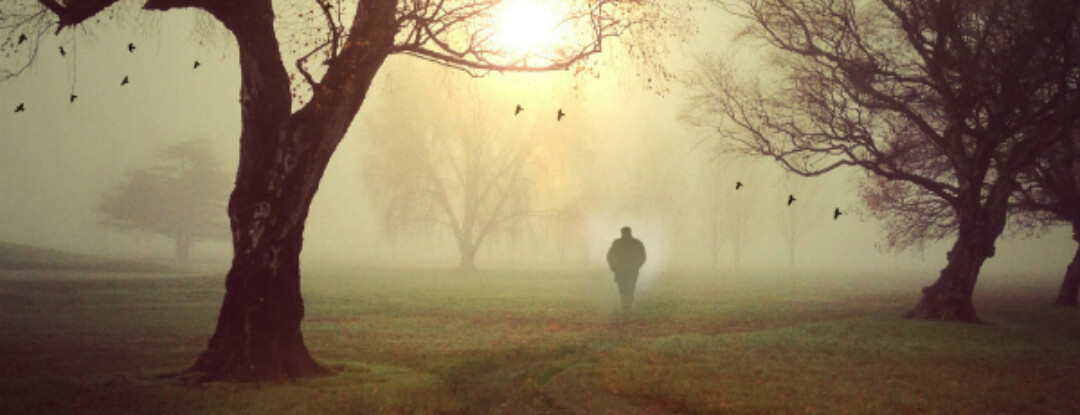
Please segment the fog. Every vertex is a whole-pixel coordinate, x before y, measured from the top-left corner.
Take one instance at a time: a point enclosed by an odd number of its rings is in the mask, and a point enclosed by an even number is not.
[[[543,216],[528,219],[516,231],[484,241],[476,257],[477,268],[488,269],[511,267],[589,267],[604,271],[604,254],[622,226],[630,226],[648,249],[649,260],[642,271],[643,285],[667,270],[712,269],[723,275],[842,275],[868,279],[890,274],[929,284],[944,265],[949,239],[915,251],[891,252],[880,250],[879,224],[859,213],[858,171],[843,170],[815,179],[789,178],[771,161],[715,155],[709,132],[691,128],[678,118],[688,93],[676,80],[665,83],[666,92],[650,91],[623,56],[603,56],[595,62],[597,76],[565,73],[529,74],[492,74],[479,79],[408,57],[391,57],[383,67],[365,104],[326,172],[307,221],[302,266],[456,267],[459,254],[450,230],[425,224],[390,233],[363,175],[373,140],[396,137],[394,127],[415,123],[422,129],[462,128],[484,122],[501,137],[517,134],[560,138],[546,154],[561,167],[532,177],[535,203],[549,203],[552,208],[578,203],[579,218],[565,235]],[[101,227],[95,208],[104,192],[128,170],[146,166],[162,147],[193,138],[206,138],[230,170],[236,167],[240,121],[238,100],[239,72],[236,53],[223,43],[201,42],[188,35],[192,15],[168,12],[149,35],[96,26],[91,34],[79,29],[44,38],[37,64],[0,90],[0,241],[113,257],[169,259],[173,251],[170,240],[156,235],[114,232]],[[984,266],[984,274],[999,280],[1041,278],[1057,280],[1076,249],[1066,229],[1057,228],[1037,238],[1006,238],[998,243],[997,255]],[[700,32],[685,46],[673,48],[668,68],[677,75],[692,69],[695,54],[725,49],[731,29],[715,11],[699,13]],[[227,243],[207,242],[195,245],[193,260],[225,263],[232,251]],[[804,224],[792,264],[789,260],[783,222],[795,220]],[[61,43],[73,52],[71,59],[54,52]],[[136,53],[126,51],[128,41],[139,45]],[[792,207],[786,205],[789,193],[799,199]],[[556,122],[556,110],[565,110],[566,118]],[[741,240],[737,266],[735,231]],[[26,112],[10,111],[24,101]],[[69,93],[80,95],[76,102],[68,103]],[[846,213],[833,220],[834,207]],[[709,229],[720,229],[715,242]],[[124,75],[132,82],[120,88]],[[515,117],[515,105],[526,108]]]

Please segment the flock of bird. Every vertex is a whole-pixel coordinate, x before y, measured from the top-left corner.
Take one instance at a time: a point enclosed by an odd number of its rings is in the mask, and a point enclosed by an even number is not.
[[[26,112],[26,103],[20,102],[16,107],[14,111],[15,113]],[[20,34],[16,44],[20,45],[29,40],[25,34]],[[125,86],[130,83],[130,79],[128,75],[125,75],[121,81],[119,86]],[[127,47],[128,53],[134,53],[137,48],[133,43],[128,43]],[[58,50],[62,58],[67,56],[67,52],[63,46],[59,46]],[[71,93],[69,97],[69,103],[74,103],[78,99],[78,95]],[[198,69],[202,64],[196,59],[193,65],[193,69]]]
[[[837,220],[839,216],[844,215],[837,206],[833,212],[833,220]],[[797,199],[792,195],[794,194],[789,194],[787,201],[787,206],[791,206]],[[741,181],[737,181],[735,185],[735,190],[737,191],[741,189],[744,185]]]
[[[560,121],[567,115],[560,107],[556,114],[556,121]],[[26,108],[24,103],[19,103],[15,109],[15,113],[24,112]],[[833,219],[836,220],[843,214],[838,207],[833,210]],[[525,109],[518,103],[514,110],[514,116],[519,115]],[[128,53],[134,53],[137,48],[133,43],[128,43],[127,47]],[[797,199],[790,193],[787,202],[787,206],[791,206]],[[129,78],[126,74],[119,85],[124,86],[130,83]],[[21,34],[18,40],[18,44],[21,44],[27,40],[26,34]],[[78,96],[72,93],[69,98],[69,103],[74,103]],[[739,190],[744,186],[741,181],[737,181],[735,185],[735,190]],[[67,53],[61,45],[59,49],[60,56],[66,56]],[[201,66],[200,62],[196,60],[193,65],[193,69],[197,69]]]
[[[556,117],[557,117],[556,121],[561,121],[566,115],[561,108],[557,111]],[[514,111],[514,115],[516,116],[521,113],[525,109],[519,104],[517,104]]]
[[[840,216],[844,214],[837,206],[833,212],[833,220],[837,220]],[[525,109],[519,104],[517,104],[514,110],[514,115],[516,116],[521,113]],[[792,195],[794,194],[789,194],[787,201],[787,206],[791,206],[797,199]],[[561,121],[566,115],[561,108],[557,112],[557,121]],[[735,185],[735,190],[737,191],[741,189],[744,185],[741,181],[737,181]]]

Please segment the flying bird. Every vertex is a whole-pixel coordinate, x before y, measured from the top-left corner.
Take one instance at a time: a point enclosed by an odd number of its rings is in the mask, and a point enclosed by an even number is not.
[[[18,39],[18,44],[22,44],[23,43],[27,40],[27,37],[24,32],[22,35],[21,33]]]
[[[59,52],[61,55],[62,56],[66,56],[66,52],[64,48],[61,45],[59,48]]]
[[[72,103],[78,98],[78,96],[74,94],[70,94],[69,102]]]
[[[25,110],[25,108],[24,103],[20,103],[16,108],[14,112],[18,113],[19,112],[24,112]]]
[[[838,207],[834,209],[833,216],[834,220],[836,220],[839,216],[843,214],[839,209]]]
[[[134,44],[133,43],[129,43],[127,48],[130,53],[133,53],[136,48]]]
[[[738,190],[744,185],[740,182],[742,181],[737,181],[735,186],[735,190]]]
[[[560,108],[557,113],[557,121],[561,121],[561,120],[566,114],[563,112],[561,108]]]
[[[198,60],[194,61],[193,69],[196,69],[200,67],[201,65],[201,64]]]
[[[788,197],[787,205],[790,206],[796,199],[793,195],[789,194],[789,199]]]
[[[514,114],[516,117],[524,108],[519,104],[517,104],[515,109]]]
[[[121,84],[121,86],[127,85],[129,83],[129,79],[128,76],[125,76],[122,81]]]

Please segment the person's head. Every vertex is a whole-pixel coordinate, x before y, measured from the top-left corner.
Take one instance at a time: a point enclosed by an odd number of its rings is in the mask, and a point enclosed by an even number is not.
[[[632,237],[631,231],[631,227],[625,226],[621,228],[621,233],[622,237],[627,238]]]

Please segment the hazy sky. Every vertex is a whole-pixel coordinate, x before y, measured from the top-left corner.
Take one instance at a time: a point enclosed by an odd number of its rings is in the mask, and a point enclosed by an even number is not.
[[[945,260],[944,250],[951,241],[929,246],[924,252],[888,253],[874,248],[880,241],[877,223],[850,213],[833,222],[831,209],[856,210],[858,171],[842,171],[812,183],[783,180],[778,168],[766,161],[726,161],[714,179],[707,132],[690,129],[677,119],[686,95],[677,82],[665,96],[641,89],[641,82],[623,72],[626,62],[599,66],[599,79],[562,73],[535,75],[493,75],[479,80],[398,55],[387,60],[346,139],[335,154],[312,207],[305,237],[305,265],[342,257],[380,263],[415,263],[420,256],[434,265],[453,266],[456,252],[444,232],[431,239],[411,236],[392,241],[383,231],[360,181],[363,144],[371,120],[410,110],[385,104],[397,88],[423,80],[432,84],[432,94],[475,90],[485,101],[474,117],[508,117],[517,102],[552,116],[557,108],[567,109],[568,117],[550,130],[580,138],[592,159],[582,171],[596,198],[580,231],[583,260],[597,266],[622,225],[631,225],[650,253],[646,273],[674,267],[707,266],[710,219],[706,216],[716,195],[722,204],[743,203],[746,241],[741,264],[746,269],[787,270],[786,249],[778,223],[791,213],[784,206],[788,193],[795,193],[802,208],[823,215],[807,233],[796,251],[800,268],[851,273],[906,273],[930,283]],[[237,55],[227,46],[201,43],[189,35],[191,15],[180,11],[163,14],[154,34],[137,33],[103,25],[44,38],[37,63],[18,79],[0,85],[0,240],[84,252],[131,256],[168,256],[172,251],[167,240],[155,236],[115,234],[97,227],[93,209],[105,189],[119,180],[126,169],[145,166],[162,146],[198,137],[208,138],[230,168],[236,164],[239,128]],[[1076,249],[1067,231],[1060,228],[1037,240],[999,241],[998,255],[986,265],[987,274],[1060,275]],[[678,74],[690,68],[694,54],[723,50],[734,27],[716,11],[699,14],[700,34],[681,51],[673,51],[671,70]],[[550,262],[553,247],[536,238],[508,246],[492,246],[477,257],[479,267],[507,261]],[[229,246],[208,244],[196,249],[195,256],[227,256]],[[731,238],[725,234],[720,255],[720,270],[731,269]],[[736,179],[748,184],[737,196],[733,188]],[[126,51],[128,41],[137,44],[136,53]],[[25,103],[25,113],[12,112],[19,103]],[[74,104],[67,101],[72,91],[80,97]],[[57,51],[61,44],[70,53],[64,58]],[[126,75],[131,84],[119,86]],[[203,66],[192,70],[195,59]]]

